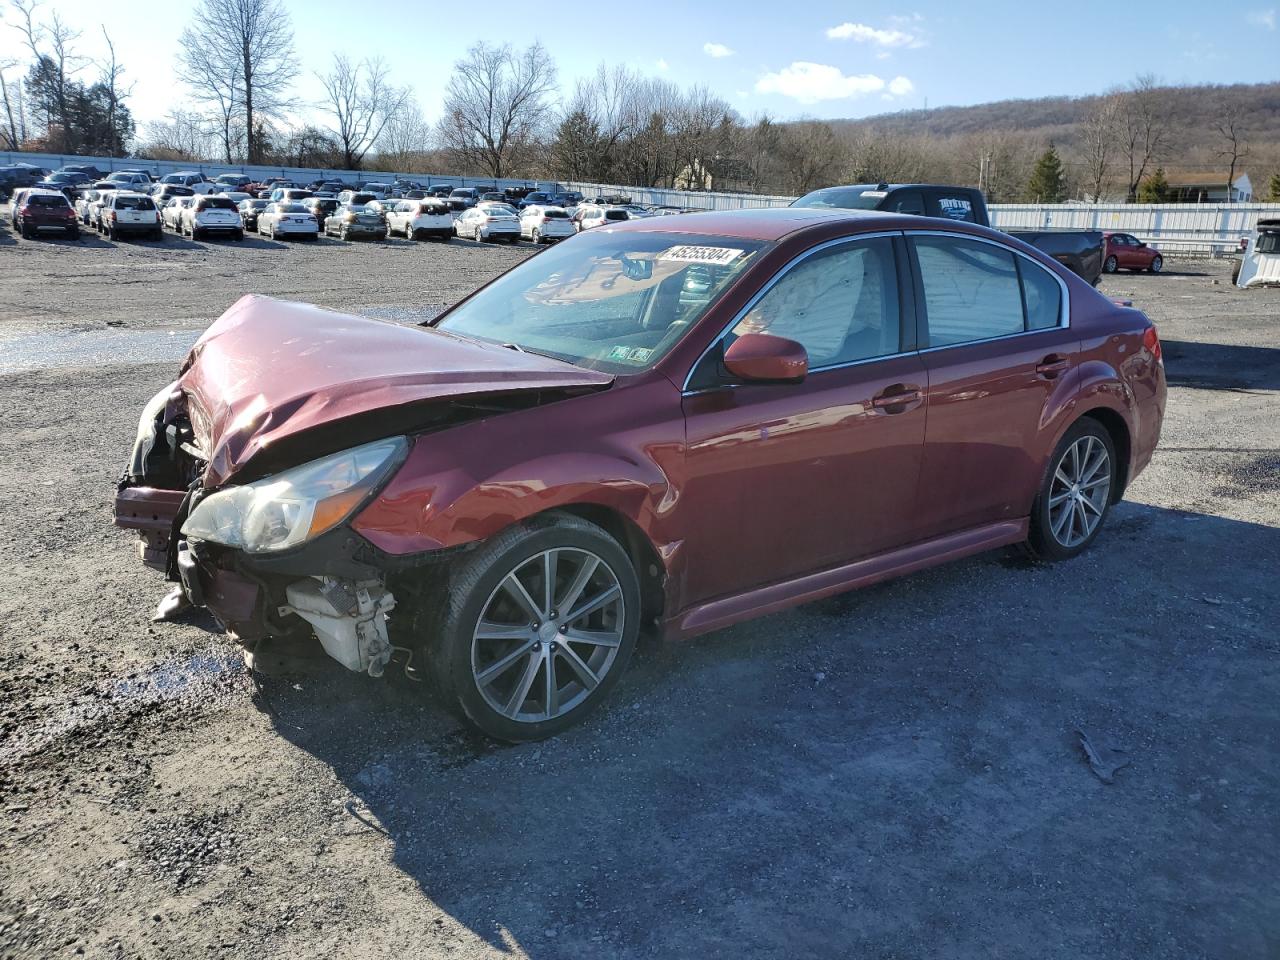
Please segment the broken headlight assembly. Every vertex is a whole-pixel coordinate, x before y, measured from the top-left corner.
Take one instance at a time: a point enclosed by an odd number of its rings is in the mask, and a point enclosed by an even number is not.
[[[403,460],[409,442],[402,436],[342,451],[249,484],[225,488],[202,499],[192,511],[181,529],[185,536],[241,549],[248,553],[264,553],[285,550],[311,540],[344,522],[364,503]]]

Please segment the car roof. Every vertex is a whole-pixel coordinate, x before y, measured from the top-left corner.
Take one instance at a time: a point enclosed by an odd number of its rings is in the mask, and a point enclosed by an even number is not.
[[[782,207],[702,212],[633,219],[620,223],[614,228],[620,231],[693,233],[772,242],[808,228],[815,228],[841,221],[857,224],[863,233],[874,230],[927,229],[943,222],[912,215],[871,211],[798,207]],[[945,220],[947,228],[972,225]]]

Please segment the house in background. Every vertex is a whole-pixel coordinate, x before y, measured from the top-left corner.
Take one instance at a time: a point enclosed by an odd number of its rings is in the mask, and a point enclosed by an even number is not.
[[[1251,202],[1254,198],[1250,177],[1244,172],[1238,173],[1232,183],[1229,197],[1227,187],[1228,171],[1196,170],[1183,172],[1174,171],[1166,173],[1168,188],[1165,202],[1176,203],[1198,203]]]

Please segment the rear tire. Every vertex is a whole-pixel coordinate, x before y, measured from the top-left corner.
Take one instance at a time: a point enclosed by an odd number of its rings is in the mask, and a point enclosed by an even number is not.
[[[448,580],[446,594],[417,624],[428,633],[423,645],[439,692],[446,705],[487,735],[510,743],[545,739],[580,722],[600,705],[617,683],[634,649],[640,625],[640,589],[631,561],[621,546],[600,527],[569,515],[549,515],[507,530],[465,557],[460,557]],[[568,621],[567,612],[553,609],[559,602],[575,611],[601,598],[607,598],[591,612]],[[537,609],[527,608],[510,586],[513,576]],[[551,607],[547,611],[546,570],[552,571]]]
[[[1150,273],[1160,273],[1162,270],[1163,263],[1161,255],[1156,255],[1153,259],[1149,268]]]
[[[68,229],[67,234],[67,239],[74,241],[79,241],[79,231],[78,227],[73,227]]]
[[[1108,257],[1104,260],[1103,269],[1104,273],[1113,273],[1117,272],[1118,266],[1118,262],[1116,257],[1113,255]]]
[[[1110,434],[1099,422],[1089,417],[1082,417],[1067,430],[1054,451],[1031,512],[1027,549],[1033,557],[1053,561],[1072,558],[1089,547],[1103,526],[1113,498],[1116,482],[1116,453]]]

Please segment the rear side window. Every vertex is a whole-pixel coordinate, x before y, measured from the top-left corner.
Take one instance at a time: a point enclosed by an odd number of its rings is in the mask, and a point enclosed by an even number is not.
[[[1058,326],[1060,321],[1062,301],[1061,288],[1056,278],[1050,275],[1048,271],[1020,257],[1017,264],[1021,277],[1026,309],[1026,329],[1031,330],[1049,329]]]
[[[990,244],[948,237],[916,236],[914,242],[923,286],[930,346],[944,346],[999,337],[1024,331],[1024,320],[1022,296],[1013,253]]]
[[[922,194],[917,191],[900,191],[891,195],[885,202],[881,209],[890,212],[923,216],[925,212],[924,200]]]
[[[891,240],[886,237],[848,243],[810,256],[784,274],[736,325],[725,345],[744,333],[767,333],[795,340],[805,347],[812,369],[894,354],[900,350],[900,319],[895,262]]]

